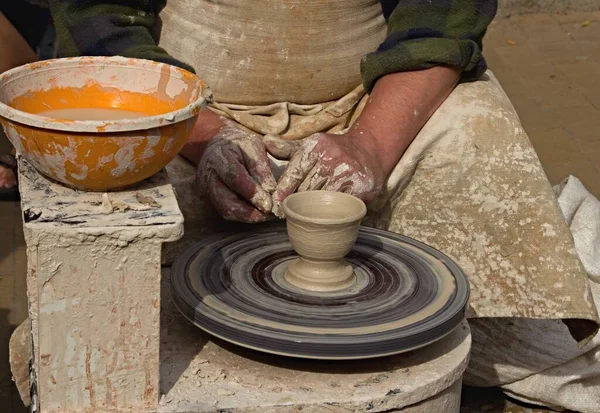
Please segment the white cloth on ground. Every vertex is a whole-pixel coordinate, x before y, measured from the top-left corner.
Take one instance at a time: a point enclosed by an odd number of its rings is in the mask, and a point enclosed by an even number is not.
[[[503,387],[508,394],[518,399],[531,403],[541,403],[556,408],[565,407],[585,413],[595,413],[600,411],[600,333],[574,358],[557,366],[546,370],[522,380]],[[590,285],[596,306],[600,308],[600,201],[591,194],[576,177],[571,176],[554,188],[559,204],[573,235],[577,253],[589,275]],[[589,391],[595,387],[596,391]]]
[[[584,413],[595,413],[600,411],[600,334],[596,335],[585,347],[579,349],[567,333],[567,327],[559,320],[498,319],[470,320],[473,334],[472,360],[465,377],[465,384],[484,386],[500,385],[507,394],[519,400],[560,410],[564,408]],[[600,201],[587,191],[578,179],[572,176],[553,188],[562,212],[571,230],[578,255],[589,273],[591,293],[596,306],[600,306],[600,284],[596,275],[600,265]]]
[[[560,207],[573,235],[577,253],[590,279],[600,284],[600,200],[593,196],[576,177],[570,176],[560,184],[554,187]]]

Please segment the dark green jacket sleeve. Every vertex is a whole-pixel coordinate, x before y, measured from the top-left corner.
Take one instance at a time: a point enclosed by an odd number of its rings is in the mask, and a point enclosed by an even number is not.
[[[164,0],[51,0],[49,4],[56,29],[59,46],[59,53],[61,57],[81,56],[112,56],[117,55],[158,61],[178,66],[193,72],[193,68],[173,58],[163,49],[157,46],[157,36],[155,36],[155,26],[158,14],[165,4]]]
[[[475,80],[484,73],[487,67],[482,54],[482,39],[497,10],[497,0],[381,0],[384,15],[388,23],[388,34],[385,40],[376,51],[365,56],[361,63],[361,71],[365,88],[370,92],[379,77],[392,73],[419,70],[441,65],[447,65],[457,67],[463,70],[462,81]]]

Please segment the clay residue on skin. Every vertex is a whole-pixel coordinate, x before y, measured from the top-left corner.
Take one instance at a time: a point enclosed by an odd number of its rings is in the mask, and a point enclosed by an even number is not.
[[[208,146],[200,162],[198,169],[198,176],[201,190],[208,196],[224,218],[253,222],[257,220],[264,220],[266,215],[272,210],[272,200],[271,193],[276,189],[276,184],[263,142],[259,136],[242,130],[232,125],[227,120],[227,125],[212,140]],[[237,199],[238,194],[242,199]]]
[[[281,218],[285,217],[281,207],[284,198],[294,192],[302,192],[312,190],[328,190],[348,193],[364,199],[370,199],[377,191],[373,175],[366,165],[360,164],[358,160],[353,157],[354,152],[344,146],[348,142],[342,141],[349,138],[339,136],[340,144],[335,143],[335,135],[316,134],[301,141],[300,146],[296,149],[278,183],[277,189],[273,195],[273,214]],[[269,147],[274,146],[275,152],[283,152],[283,145],[269,142]]]

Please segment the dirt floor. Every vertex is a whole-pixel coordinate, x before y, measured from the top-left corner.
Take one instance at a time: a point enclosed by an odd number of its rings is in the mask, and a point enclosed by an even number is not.
[[[531,15],[496,21],[492,24],[484,41],[484,54],[490,66],[513,103],[529,136],[535,147],[547,175],[552,184],[558,183],[570,174],[578,177],[592,193],[600,197],[600,12],[590,13],[573,13],[562,15]]]
[[[550,182],[556,184],[571,174],[581,179],[591,192],[600,197],[600,12],[552,15],[530,15],[497,20],[492,25],[484,42],[484,52],[489,64],[511,99],[538,153]],[[11,381],[8,366],[8,340],[12,331],[27,315],[25,275],[25,248],[21,225],[21,217],[18,204],[0,202],[0,404],[0,410],[10,413],[25,413]],[[505,399],[499,391],[492,389],[483,391],[466,389],[464,393],[463,413],[530,413],[545,411],[517,405]],[[0,139],[0,151],[7,151],[7,143]]]

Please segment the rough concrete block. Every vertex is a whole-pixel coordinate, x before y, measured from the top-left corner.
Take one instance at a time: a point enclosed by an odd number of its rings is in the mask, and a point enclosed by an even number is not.
[[[27,281],[30,319],[32,327],[34,369],[38,395],[39,413],[102,412],[154,412],[158,406],[159,384],[160,261],[162,244],[179,239],[183,230],[183,219],[178,207],[172,187],[167,183],[165,175],[159,175],[134,190],[108,194],[78,192],[56,184],[41,176],[23,159],[19,159],[19,175],[28,263]]]

